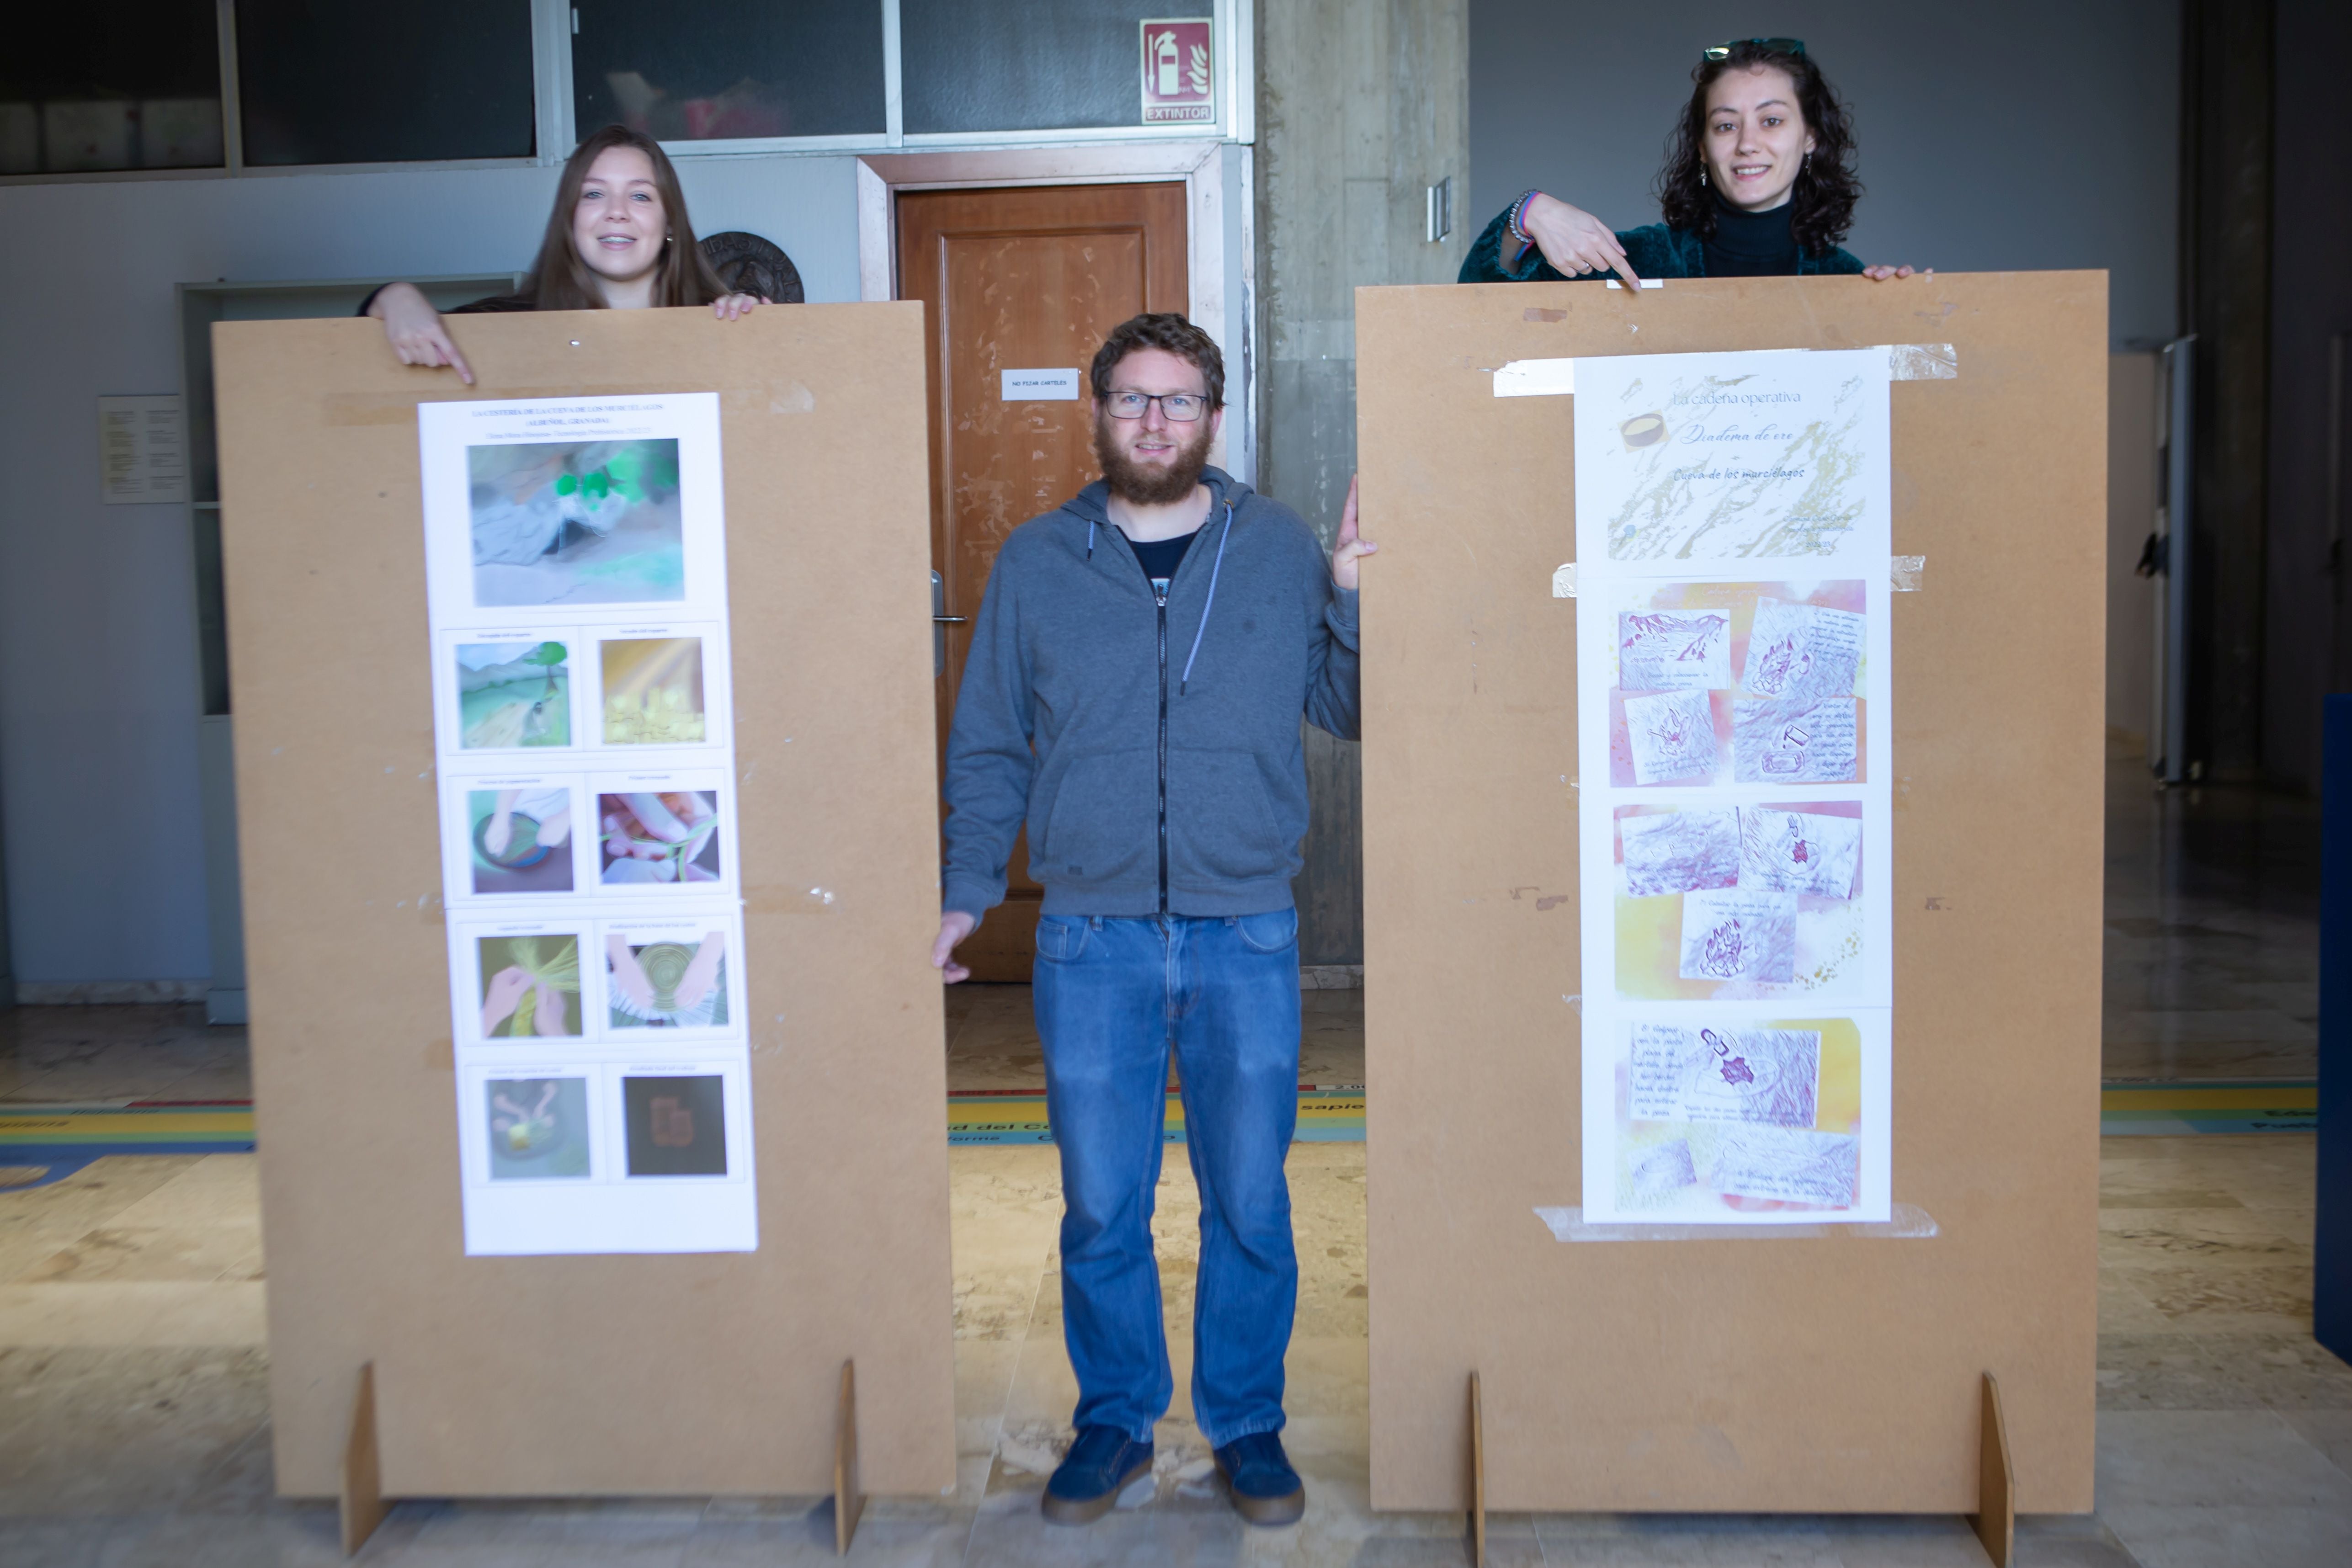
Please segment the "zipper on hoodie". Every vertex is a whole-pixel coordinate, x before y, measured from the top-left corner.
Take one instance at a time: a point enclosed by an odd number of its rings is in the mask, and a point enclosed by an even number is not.
[[[1157,606],[1158,705],[1157,770],[1158,778],[1157,824],[1159,912],[1163,918],[1169,914],[1168,783],[1168,638],[1167,633],[1169,596],[1172,587],[1172,575],[1166,588],[1146,573]]]

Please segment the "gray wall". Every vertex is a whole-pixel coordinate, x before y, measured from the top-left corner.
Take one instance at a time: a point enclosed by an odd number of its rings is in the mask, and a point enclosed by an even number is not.
[[[2171,337],[2175,312],[2179,9],[2177,0],[1987,0],[1966,5],[1893,5],[1849,0],[1780,0],[1763,5],[1714,1],[1649,6],[1532,0],[1470,0],[1472,230],[1531,185],[1588,208],[1620,230],[1659,221],[1650,186],[1703,46],[1738,36],[1802,37],[1854,114],[1865,194],[1846,247],[1864,258],[1959,270],[2107,267],[2111,272],[2111,331],[2116,343]]]
[[[2352,688],[2351,649],[2338,604],[2344,578],[2328,571],[2329,541],[2347,519],[2326,516],[2330,339],[2352,331],[2352,191],[2345,184],[2346,156],[2339,125],[2340,78],[2352,51],[2352,8],[2338,0],[2284,0],[2277,5],[2268,481],[2262,754],[2265,773],[2315,791],[2320,778],[2322,696]],[[2352,444],[2352,428],[2343,428],[2336,438]],[[2338,412],[2352,427],[2352,407]],[[2352,471],[2352,445],[2343,458]]]
[[[5,862],[14,978],[30,984],[201,978],[209,968],[197,776],[193,564],[185,507],[101,505],[99,495],[96,397],[178,389],[174,283],[199,280],[284,280],[511,271],[531,257],[556,177],[551,168],[0,186],[0,227],[17,237],[0,259],[0,862]],[[699,229],[751,228],[782,244],[799,265],[812,301],[857,298],[854,160],[838,157],[691,160],[682,172]]]

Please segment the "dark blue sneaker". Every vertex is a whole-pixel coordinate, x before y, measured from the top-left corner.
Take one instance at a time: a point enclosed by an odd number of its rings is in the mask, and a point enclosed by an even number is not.
[[[1155,1450],[1150,1442],[1138,1443],[1118,1428],[1097,1425],[1082,1428],[1047,1485],[1041,1505],[1045,1518],[1059,1524],[1090,1523],[1111,1511],[1125,1487],[1150,1472]]]
[[[1234,1506],[1244,1519],[1254,1525],[1276,1526],[1291,1524],[1302,1518],[1305,1500],[1302,1480],[1288,1461],[1277,1436],[1270,1431],[1244,1436],[1214,1450],[1217,1465],[1227,1479]]]

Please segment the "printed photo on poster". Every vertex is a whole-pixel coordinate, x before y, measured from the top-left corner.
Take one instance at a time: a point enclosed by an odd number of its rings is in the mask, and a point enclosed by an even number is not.
[[[479,606],[570,605],[677,601],[686,596],[686,576],[678,443],[672,439],[474,445],[467,450],[475,599]]]
[[[1887,350],[1605,355],[1575,361],[1576,735],[1575,831],[1580,867],[1582,1202],[1585,1221],[1758,1226],[1885,1221],[1889,1214],[1893,930],[1889,862],[1892,446]],[[1776,1018],[1784,1007],[1835,1016]]]
[[[564,641],[459,643],[456,649],[461,746],[469,750],[569,747],[572,743],[570,706],[570,651]]]
[[[599,794],[597,799],[600,838],[600,879],[606,885],[677,886],[722,881],[718,791],[707,789]]]
[[[702,640],[697,636],[651,639],[614,639],[600,643],[604,713],[603,743],[614,746],[695,745],[703,743],[709,736],[706,709]]]
[[[1730,806],[1620,806],[1615,812],[1620,873],[1613,899],[1616,995],[1629,999],[1735,1000],[1811,993],[1849,1002],[1860,996],[1870,946],[1863,906],[1863,806],[1859,801],[1797,801]]]
[[[561,785],[469,790],[467,797],[470,838],[472,893],[482,895],[562,893],[573,890],[573,864],[569,842],[572,831],[572,798],[569,787]]]
[[[1617,787],[1695,788],[1727,784],[1855,782],[1861,779],[1862,716],[1867,683],[1865,583],[1860,579],[1818,582],[1634,580],[1617,590],[1611,696],[1611,782]]]
[[[583,1032],[579,936],[569,932],[482,937],[477,939],[481,996],[480,1037],[486,1040],[578,1037]]]
[[[683,1076],[629,1076],[623,1079],[627,1172],[630,1176],[725,1176],[728,1172],[723,1077],[715,1074]]]
[[[1716,566],[1772,559],[1849,559],[1866,553],[1886,528],[1887,361],[1883,350],[1776,354],[1694,354],[1608,357],[1580,361],[1576,374],[1576,494],[1580,560],[1628,564],[1652,572],[1696,575]]]
[[[703,925],[654,930],[608,930],[604,938],[609,1025],[615,1030],[644,1029],[705,1029],[723,1027],[730,1021],[727,930],[722,925]]]
[[[581,1179],[592,1174],[588,1081],[576,1077],[490,1080],[484,1085],[488,1144],[488,1175],[491,1181]]]
[[[1635,1021],[1623,1028],[1612,1142],[1616,1151],[1615,1207],[1627,1216],[1700,1220],[1814,1217],[1853,1209],[1860,1202],[1864,1051],[1861,1031],[1851,1018],[1724,1023]]]

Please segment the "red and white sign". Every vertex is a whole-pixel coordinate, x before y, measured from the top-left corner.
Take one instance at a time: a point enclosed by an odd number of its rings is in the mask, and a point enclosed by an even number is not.
[[[1143,20],[1140,24],[1142,80],[1141,89],[1141,117],[1143,124],[1210,123],[1214,120],[1212,23],[1210,18]]]

